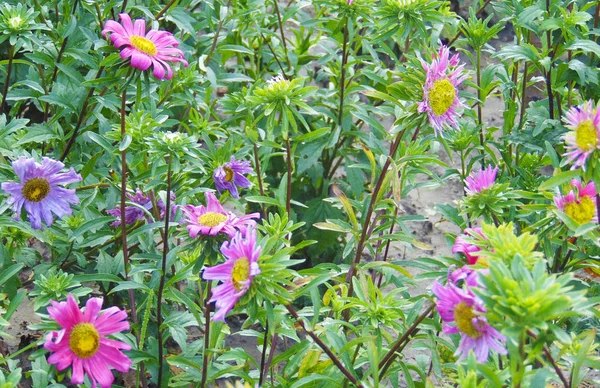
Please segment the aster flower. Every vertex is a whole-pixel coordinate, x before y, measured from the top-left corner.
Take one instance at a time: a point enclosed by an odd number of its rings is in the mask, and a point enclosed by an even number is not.
[[[205,235],[215,236],[220,233],[224,233],[230,237],[234,236],[238,230],[244,234],[247,227],[253,226],[257,223],[253,220],[261,218],[258,212],[238,217],[233,213],[226,211],[212,192],[205,192],[206,206],[201,205],[199,206],[188,205],[182,208],[190,237],[195,238],[200,234]]]
[[[256,230],[249,228],[245,237],[239,232],[235,234],[230,242],[224,242],[221,247],[221,253],[228,259],[225,263],[205,269],[202,276],[204,280],[221,280],[223,283],[212,289],[212,296],[209,302],[216,302],[216,306],[218,310],[213,317],[213,321],[223,321],[227,313],[232,309],[239,298],[245,294],[250,287],[253,277],[259,274],[260,270],[257,262],[259,258],[261,249],[256,244]]]
[[[477,285],[473,280],[477,273],[472,273],[461,289],[451,281],[444,287],[437,280],[434,284],[432,290],[436,297],[436,308],[444,322],[443,329],[443,334],[460,334],[461,339],[455,355],[460,356],[459,359],[464,359],[468,354],[470,350],[474,351],[477,361],[482,363],[488,360],[490,348],[500,354],[506,354],[506,350],[502,343],[506,338],[490,325],[484,315],[486,311],[482,301],[469,289]]]
[[[579,224],[583,224],[591,222],[598,222],[597,213],[597,209],[595,201],[595,197],[597,193],[594,182],[589,182],[584,188],[579,180],[575,179],[570,184],[578,190],[570,190],[568,194],[564,196],[559,193],[554,198],[554,202],[557,208]]]
[[[145,195],[138,187],[135,194],[126,193],[126,197],[135,205],[125,206],[125,224],[131,224],[144,219],[149,223],[153,222],[153,220],[148,213],[152,213],[153,207],[152,201],[150,197]],[[116,208],[105,211],[110,215],[117,217],[117,220],[110,224],[113,226],[119,226],[121,223],[121,214],[120,205],[117,205]],[[156,204],[159,211],[159,216],[161,220],[165,218],[165,205],[162,199],[157,199]],[[174,217],[177,207],[173,206],[171,210],[171,217]],[[171,200],[175,200],[176,196],[172,191],[171,194]]]
[[[53,222],[53,213],[60,218],[73,214],[69,204],[78,204],[79,200],[74,189],[66,189],[59,186],[81,181],[82,177],[71,168],[66,174],[60,172],[64,167],[63,163],[44,157],[41,164],[36,162],[33,158],[21,158],[12,162],[13,169],[19,178],[20,182],[5,182],[1,184],[2,189],[11,195],[8,201],[13,207],[19,219],[23,205],[24,206],[33,229],[42,229],[42,219],[49,227]]]
[[[106,21],[102,34],[105,38],[107,33],[110,33],[110,38],[114,46],[122,50],[120,54],[123,59],[131,58],[131,66],[145,72],[152,64],[153,68],[153,75],[160,80],[165,79],[171,79],[173,74],[170,65],[166,62],[181,62],[187,67],[188,63],[184,58],[183,52],[176,48],[179,44],[170,32],[152,29],[146,34],[146,23],[144,19],[136,19],[133,24],[129,14],[121,13],[120,15],[121,23],[111,20]]]
[[[566,114],[565,124],[571,131],[566,134],[563,138],[566,144],[565,147],[567,151],[563,156],[567,157],[568,163],[573,162],[572,170],[581,166],[585,171],[585,165],[588,158],[595,150],[600,148],[600,111],[594,108],[591,100],[581,106],[572,107]]]
[[[487,167],[476,172],[472,172],[470,176],[466,178],[465,182],[466,186],[465,190],[467,195],[472,195],[476,193],[479,193],[491,186],[495,183],[496,176],[498,171],[498,167],[492,168],[491,164]]]
[[[469,242],[474,239],[478,238],[478,236],[485,238],[481,228],[477,227],[478,228],[468,228],[464,230],[463,234],[456,237],[455,243],[452,249],[452,253],[462,253],[466,256],[469,265],[473,265],[477,262],[478,256],[474,253],[481,251],[481,248]]]
[[[56,331],[52,331],[47,334],[44,348],[53,353],[48,359],[48,363],[55,365],[60,372],[72,364],[72,374],[71,383],[76,384],[84,384],[84,372],[90,379],[94,388],[97,384],[103,388],[111,388],[114,378],[110,367],[124,373],[130,369],[132,362],[121,350],[128,350],[132,348],[127,344],[119,341],[108,339],[107,335],[113,334],[129,329],[126,312],[114,306],[102,311],[103,298],[91,298],[87,301],[84,313],[80,310],[73,296],[69,294],[66,302],[59,302],[51,301],[52,306],[47,309],[51,319],[55,320],[63,329]]]
[[[220,192],[228,190],[233,198],[239,198],[239,195],[237,187],[244,188],[248,188],[250,185],[250,181],[243,175],[253,171],[248,161],[236,160],[234,156],[231,156],[230,162],[228,162],[223,165],[216,168],[213,174],[213,178],[217,189]]]
[[[426,73],[426,81],[423,87],[424,99],[418,104],[418,111],[421,113],[427,112],[430,123],[436,133],[442,133],[444,126],[457,128],[458,124],[456,120],[458,114],[456,110],[465,106],[458,98],[458,87],[468,76],[462,72],[464,65],[457,66],[459,62],[458,53],[450,58],[450,49],[443,45],[440,48],[437,59],[433,59],[431,65],[421,60],[422,65]]]

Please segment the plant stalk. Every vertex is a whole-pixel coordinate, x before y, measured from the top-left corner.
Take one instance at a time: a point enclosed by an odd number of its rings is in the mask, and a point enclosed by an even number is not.
[[[283,27],[281,15],[278,4],[278,0],[273,0],[278,20],[279,28],[284,48],[284,51],[288,67],[288,69],[291,69],[291,63],[288,54],[287,44],[286,41]]]
[[[205,306],[205,315],[204,348],[203,353],[202,376],[200,387],[203,388],[206,386],[207,375],[208,369],[208,364],[209,354],[208,349],[210,345],[210,306],[209,302],[212,283],[210,280],[207,283],[206,291]]]
[[[9,85],[12,69],[12,65],[14,57],[14,47],[13,45],[9,45],[8,52],[8,58],[7,73],[5,81],[4,88],[0,105],[0,114],[4,113],[4,108],[6,103],[6,99],[8,91]]]
[[[289,137],[286,140],[287,165],[287,186],[286,195],[286,211],[288,215],[288,219],[291,220],[291,205],[292,183],[292,156]]]

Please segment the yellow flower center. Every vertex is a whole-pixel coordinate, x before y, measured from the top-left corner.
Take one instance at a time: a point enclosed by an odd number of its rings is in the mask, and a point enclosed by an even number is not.
[[[477,328],[473,325],[472,321],[476,316],[471,306],[466,305],[464,302],[461,302],[455,306],[454,311],[454,316],[457,328],[462,332],[466,334],[472,338],[477,338],[481,337],[481,334]]]
[[[595,208],[593,200],[589,196],[584,196],[579,199],[579,202],[573,202],[565,204],[564,211],[568,216],[579,224],[584,224],[592,221],[595,212]]]
[[[428,95],[431,108],[436,116],[440,116],[448,111],[455,99],[456,95],[456,89],[448,79],[440,79],[442,80],[435,81],[432,88],[429,91],[429,95]]]
[[[232,271],[231,277],[233,285],[238,293],[242,289],[243,285],[242,283],[248,280],[250,273],[250,263],[247,257],[241,257],[235,261]]]
[[[74,326],[71,333],[69,341],[69,346],[72,352],[78,357],[84,359],[90,358],[96,353],[99,348],[100,342],[100,337],[98,332],[92,323],[81,323]]]
[[[230,182],[232,180],[234,175],[234,171],[230,168],[226,166],[223,166],[223,168],[226,174],[225,176],[225,180],[226,182]]]
[[[580,150],[585,151],[589,151],[594,149],[597,145],[598,139],[595,126],[591,120],[586,120],[579,123],[575,130],[575,136],[576,144]]]
[[[227,220],[227,216],[223,214],[212,212],[208,212],[198,217],[198,222],[202,225],[210,227],[214,227]]]
[[[50,189],[50,185],[48,181],[44,178],[33,178],[26,181],[22,189],[22,193],[26,200],[32,202],[40,202],[49,195]]]
[[[130,39],[131,44],[138,50],[150,56],[153,56],[157,54],[157,49],[154,43],[148,39],[143,37],[137,36],[131,36]]]

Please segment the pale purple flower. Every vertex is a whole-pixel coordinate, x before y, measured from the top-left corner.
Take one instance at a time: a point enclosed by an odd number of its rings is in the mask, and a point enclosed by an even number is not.
[[[470,350],[474,351],[477,361],[482,363],[488,360],[490,348],[500,354],[506,354],[506,350],[501,342],[507,339],[490,325],[484,315],[486,311],[483,303],[469,288],[477,286],[476,278],[477,272],[470,273],[462,288],[458,287],[454,282],[448,282],[447,286],[442,286],[437,280],[434,284],[432,290],[437,298],[436,303],[437,310],[444,322],[443,329],[443,334],[460,334],[461,339],[455,355],[460,356],[459,359],[464,359],[468,354]]]
[[[583,224],[591,222],[598,223],[597,210],[595,199],[597,193],[594,182],[589,182],[584,188],[579,180],[573,179],[571,185],[577,190],[570,190],[568,194],[564,196],[559,193],[554,197],[554,202],[557,208],[579,224]]]
[[[496,176],[498,171],[498,167],[493,168],[490,164],[487,168],[480,170],[476,172],[472,172],[470,176],[466,178],[465,182],[466,186],[465,190],[467,195],[472,195],[478,193],[491,186],[495,183]]]
[[[244,295],[250,287],[252,282],[253,277],[260,273],[258,262],[261,250],[256,244],[256,232],[253,228],[249,228],[245,237],[239,232],[235,234],[230,242],[224,242],[221,247],[221,252],[227,260],[225,263],[205,269],[202,276],[204,280],[218,280],[224,282],[212,289],[212,296],[209,302],[216,302],[216,306],[218,310],[213,317],[213,321],[224,321],[226,315],[234,306],[240,297]]]
[[[182,62],[187,68],[188,62],[184,59],[184,55],[181,50],[176,48],[179,43],[170,32],[152,29],[146,33],[146,23],[144,19],[136,19],[133,23],[129,15],[125,13],[119,14],[121,23],[111,20],[106,21],[102,34],[104,36],[109,33],[114,46],[122,50],[120,54],[123,59],[131,58],[131,66],[145,72],[152,64],[153,68],[153,75],[160,80],[165,79],[171,79],[173,74],[171,67],[167,62]]]
[[[205,235],[215,236],[221,232],[232,238],[238,230],[244,235],[247,228],[256,225],[255,219],[260,219],[260,213],[254,213],[238,217],[233,213],[225,210],[212,192],[205,192],[206,206],[202,205],[198,206],[188,205],[181,208],[185,217],[184,223],[187,223],[187,227],[190,237],[195,238],[200,234]]]
[[[419,102],[417,110],[421,113],[427,112],[429,121],[435,132],[441,134],[445,126],[458,128],[457,120],[458,114],[457,109],[465,106],[459,99],[457,87],[468,77],[463,72],[464,65],[458,66],[459,62],[458,53],[450,58],[450,51],[448,47],[442,45],[439,50],[438,57],[429,64],[421,59],[421,63],[426,73],[426,81],[423,87],[423,101]]]
[[[128,193],[125,194],[129,201],[136,205],[130,205],[125,207],[125,224],[132,224],[138,221],[145,220],[149,223],[153,222],[153,218],[149,215],[153,213],[153,206],[151,198],[147,196],[137,187],[135,195]],[[106,210],[107,214],[117,217],[117,220],[110,224],[112,226],[119,226],[121,223],[121,214],[120,205],[117,205],[115,209]],[[156,200],[156,205],[159,211],[159,216],[161,220],[164,219],[166,210],[165,205],[161,198]],[[171,217],[174,217],[178,206],[172,205],[171,208]],[[172,191],[171,194],[171,201],[175,200],[176,196]]]
[[[7,202],[13,206],[19,220],[23,206],[33,229],[42,229],[42,219],[49,227],[53,222],[53,213],[60,218],[72,214],[70,204],[78,204],[79,200],[74,189],[69,189],[59,186],[81,181],[82,177],[71,168],[68,172],[59,172],[65,167],[63,163],[44,157],[41,164],[36,162],[33,158],[26,158],[22,157],[12,162],[12,166],[21,183],[13,182],[5,182],[1,184],[2,189],[11,195]]]
[[[596,150],[600,148],[600,110],[596,109],[591,100],[581,106],[572,107],[566,114],[566,126],[571,130],[562,137],[566,143],[565,147],[567,151],[563,156],[567,157],[568,163],[573,162],[572,170],[581,166],[585,171],[587,158]]]
[[[56,321],[63,329],[56,331],[52,331],[47,334],[44,348],[52,353],[48,359],[48,364],[56,364],[57,370],[61,371],[72,365],[72,371],[71,384],[84,384],[84,374],[88,375],[94,388],[98,384],[102,388],[110,388],[114,380],[110,367],[124,373],[129,370],[133,362],[120,350],[131,350],[131,345],[105,337],[129,329],[126,312],[116,307],[111,307],[101,312],[103,298],[90,298],[86,304],[85,311],[81,311],[73,296],[69,294],[66,302],[59,302],[51,301],[52,306],[47,308],[50,318]]]
[[[479,238],[485,238],[481,228],[477,227],[478,228],[466,228],[462,234],[456,237],[455,243],[452,249],[452,253],[462,253],[466,256],[469,265],[474,265],[477,261],[478,255],[474,254],[482,249],[472,243],[471,240]]]
[[[239,198],[238,187],[243,188],[248,188],[251,183],[243,174],[251,173],[253,170],[250,166],[250,162],[240,160],[236,160],[234,156],[231,156],[230,162],[227,162],[223,165],[216,168],[213,174],[215,185],[219,193],[223,191],[228,190],[233,198]]]

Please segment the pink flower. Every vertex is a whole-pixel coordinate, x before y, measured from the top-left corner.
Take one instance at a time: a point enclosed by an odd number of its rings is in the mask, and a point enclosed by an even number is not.
[[[466,277],[465,283],[462,289],[452,282],[443,287],[437,280],[434,284],[432,290],[436,297],[436,308],[444,322],[443,329],[443,334],[460,334],[461,339],[455,355],[459,355],[461,360],[467,356],[470,350],[474,351],[477,361],[482,363],[488,360],[490,348],[500,354],[506,354],[506,350],[501,342],[507,339],[490,325],[484,315],[486,311],[483,302],[469,289],[477,286],[476,278],[477,274],[473,272]]]
[[[565,147],[568,151],[563,156],[567,157],[569,162],[573,162],[572,170],[580,166],[585,170],[585,166],[587,159],[595,150],[600,148],[600,111],[593,106],[593,102],[591,100],[581,106],[572,107],[566,114],[566,125],[571,131],[564,135],[563,138],[566,144]]]
[[[476,193],[479,193],[491,186],[495,183],[496,176],[498,171],[498,167],[495,167],[493,170],[490,164],[486,169],[482,169],[476,172],[472,172],[470,176],[466,178],[465,182],[466,186],[465,190],[467,195],[472,195]]]
[[[184,58],[183,52],[176,48],[179,44],[170,32],[152,29],[146,34],[146,22],[142,19],[136,19],[133,24],[128,14],[122,13],[119,16],[121,20],[121,24],[111,20],[106,21],[105,26],[102,32],[103,37],[110,32],[110,38],[114,46],[122,50],[120,54],[123,59],[131,58],[131,66],[145,72],[152,64],[153,68],[153,75],[160,80],[165,79],[171,79],[173,74],[170,65],[166,62],[181,62],[187,67],[188,63]]]
[[[480,237],[485,238],[483,234],[482,229],[478,227],[479,228],[468,228],[464,230],[463,234],[456,237],[455,243],[452,249],[452,253],[463,253],[467,258],[469,265],[473,265],[477,262],[478,256],[474,253],[481,251],[481,248],[469,242]]]
[[[225,233],[230,237],[234,236],[237,231],[241,231],[244,236],[247,227],[253,226],[257,223],[253,220],[261,218],[258,212],[238,217],[233,213],[226,211],[212,192],[205,192],[206,206],[201,205],[199,206],[188,205],[182,208],[185,217],[184,221],[188,224],[187,229],[191,238],[196,238],[198,234],[214,236],[220,233]]]
[[[443,45],[440,48],[437,59],[433,59],[431,65],[421,60],[422,65],[426,72],[426,81],[423,87],[423,99],[418,106],[419,113],[427,112],[430,123],[436,133],[442,133],[444,126],[457,128],[458,124],[456,120],[458,116],[457,109],[465,106],[459,99],[457,88],[468,76],[462,72],[464,65],[457,66],[459,62],[458,53],[450,58],[450,49]]]
[[[237,232],[230,242],[224,242],[221,248],[221,252],[228,259],[225,263],[205,269],[202,276],[204,280],[221,280],[223,283],[212,289],[212,296],[209,302],[216,302],[216,306],[218,310],[213,317],[213,321],[223,321],[227,313],[232,309],[239,298],[245,294],[250,287],[253,277],[259,274],[260,270],[257,262],[260,256],[261,248],[256,246],[256,231],[249,227],[245,239],[240,232]]]
[[[595,201],[595,197],[597,193],[594,183],[590,181],[584,188],[579,180],[575,179],[570,183],[577,191],[570,190],[568,194],[564,196],[559,193],[554,198],[554,202],[557,208],[579,224],[583,224],[591,222],[598,222],[597,213],[597,209]]]
[[[66,302],[59,302],[51,301],[51,305],[47,310],[51,318],[55,320],[63,329],[56,331],[52,331],[47,334],[44,348],[53,353],[48,359],[48,363],[55,365],[60,372],[72,364],[72,374],[71,383],[76,384],[84,384],[84,372],[88,375],[94,388],[98,384],[103,388],[111,388],[114,378],[110,366],[121,372],[128,372],[133,362],[120,350],[131,350],[128,344],[106,338],[105,336],[130,329],[126,313],[115,306],[100,312],[103,302],[103,298],[92,298],[87,301],[84,313],[80,310],[73,296],[69,294]]]

